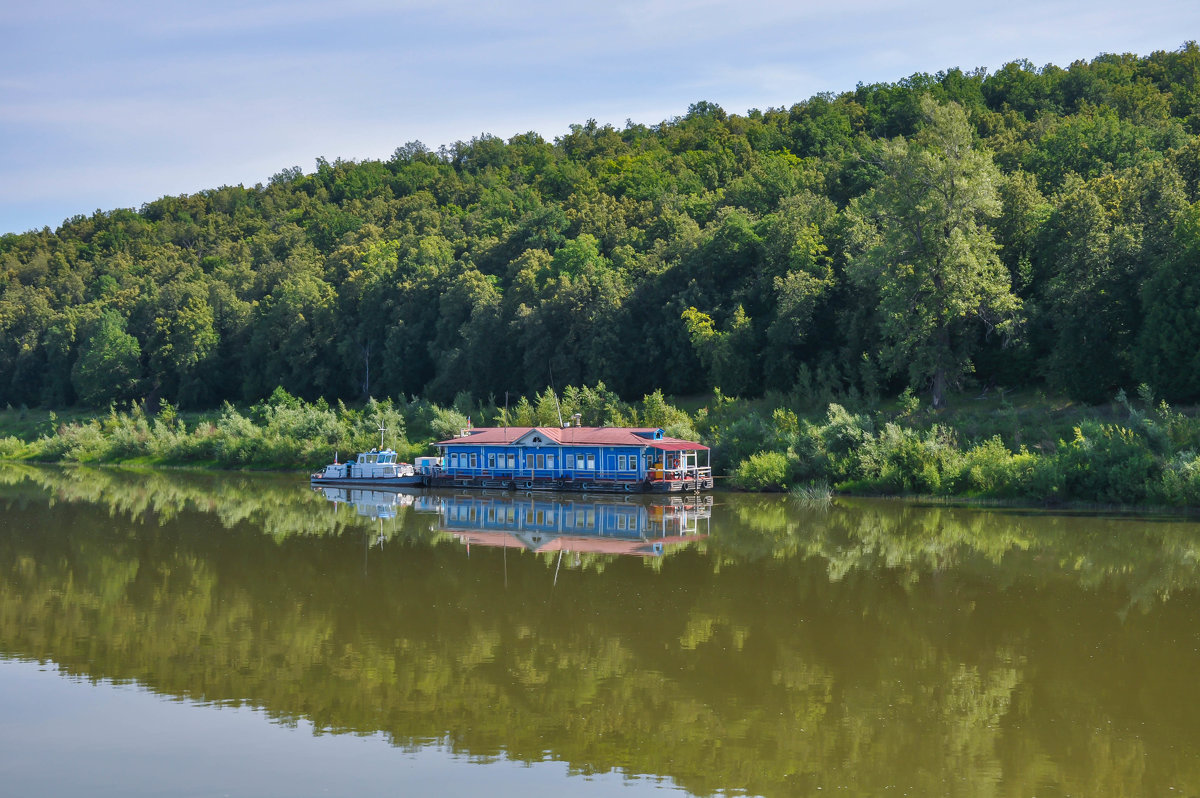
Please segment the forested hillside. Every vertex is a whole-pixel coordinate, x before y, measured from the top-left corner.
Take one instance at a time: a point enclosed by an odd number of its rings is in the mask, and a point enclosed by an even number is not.
[[[1174,403],[1200,399],[1200,48],[1194,43],[1146,57],[1110,54],[1063,68],[1015,62],[992,74],[954,70],[810,98],[789,108],[735,115],[703,101],[661,125],[600,126],[589,120],[550,142],[534,134],[476,139],[434,151],[407,143],[385,162],[318,161],[314,174],[285,168],[266,185],[227,187],[69,219],[59,229],[0,236],[0,404],[61,407],[151,398],[199,408],[263,399],[277,386],[306,399],[416,395],[443,402],[464,391],[479,399],[601,381],[627,399],[655,391],[753,396],[774,390],[805,396],[893,395],[907,386],[931,392],[936,405],[955,387],[1038,386],[1093,402],[1143,382]]]

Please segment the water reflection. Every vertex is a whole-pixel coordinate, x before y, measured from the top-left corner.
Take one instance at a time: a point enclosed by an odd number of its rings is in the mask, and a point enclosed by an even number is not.
[[[378,490],[361,488],[321,486],[313,489],[328,501],[334,503],[335,510],[342,505],[352,506],[359,516],[372,519],[388,519],[396,517],[401,509],[413,506],[419,492],[418,490]]]
[[[510,548],[534,552],[562,552],[659,557],[669,548],[707,539],[713,501],[712,496],[680,497],[620,497],[603,499],[535,494],[491,494],[484,492],[457,495],[433,492],[414,493],[324,487],[319,489],[333,504],[352,504],[360,515],[375,518],[394,518],[396,507],[414,507],[418,512],[436,515],[438,528],[466,546]]]
[[[406,749],[435,745],[475,759],[562,760],[578,773],[615,771],[663,776],[700,795],[730,789],[780,797],[836,789],[852,795],[1133,795],[1200,794],[1200,679],[1200,532],[1191,521],[984,512],[883,502],[844,502],[822,513],[794,506],[786,498],[720,495],[710,507],[664,506],[656,520],[654,505],[540,497],[416,494],[330,501],[287,478],[21,468],[0,468],[0,657],[47,661],[86,678],[136,682],[165,696],[257,707],[284,724],[305,720],[328,732],[380,733]],[[583,554],[599,565],[556,578],[557,549],[471,546],[469,558],[459,535],[566,536],[568,506],[593,540],[618,540],[622,513],[628,540],[696,539],[654,557]],[[363,568],[363,539],[382,530],[389,541]]]

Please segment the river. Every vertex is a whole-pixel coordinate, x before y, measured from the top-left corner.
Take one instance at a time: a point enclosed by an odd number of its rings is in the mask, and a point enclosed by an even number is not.
[[[788,497],[733,494],[665,499],[497,494],[314,492],[298,477],[0,465],[0,793],[17,796],[620,795],[1198,796],[1200,781],[1200,524],[1190,519],[925,506],[897,501],[835,499],[829,506],[805,506]]]

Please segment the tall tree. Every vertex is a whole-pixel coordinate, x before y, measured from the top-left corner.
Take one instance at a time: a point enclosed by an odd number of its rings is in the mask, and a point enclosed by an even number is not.
[[[1172,401],[1192,402],[1200,397],[1200,271],[1196,267],[1200,260],[1200,203],[1195,203],[1183,216],[1175,230],[1176,248],[1142,287],[1142,304],[1144,319],[1135,354],[1136,373],[1164,397]]]
[[[126,332],[124,319],[114,311],[106,311],[100,317],[81,347],[79,358],[72,371],[72,381],[79,398],[86,405],[100,407],[110,402],[130,400],[136,396],[141,375],[141,348],[136,338]]]
[[[975,324],[1008,336],[1014,329],[1021,303],[1012,293],[1008,273],[997,257],[997,246],[984,221],[999,212],[995,186],[999,176],[990,154],[976,145],[964,109],[952,102],[941,106],[926,95],[919,104],[925,124],[910,141],[901,137],[882,143],[877,160],[883,177],[875,189],[851,203],[849,213],[853,224],[851,276],[861,285],[872,285],[878,293],[880,324],[897,364],[907,363],[911,380],[930,384],[933,406],[943,407],[948,386],[971,369],[970,348],[976,339]]]

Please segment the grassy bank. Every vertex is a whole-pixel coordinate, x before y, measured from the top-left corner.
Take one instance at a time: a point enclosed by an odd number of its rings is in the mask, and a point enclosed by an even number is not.
[[[1043,504],[1078,502],[1133,505],[1200,506],[1200,419],[1156,401],[1147,388],[1134,400],[1119,394],[1112,403],[1095,407],[1056,402],[1039,395],[959,397],[950,410],[931,411],[909,393],[890,403],[851,407],[833,402],[805,409],[781,394],[749,402],[717,394],[670,404],[657,392],[635,403],[624,402],[603,387],[566,388],[560,397],[549,390],[506,407],[460,395],[452,407],[440,407],[423,400],[369,402],[360,408],[305,402],[279,390],[268,400],[242,410],[228,405],[213,413],[182,415],[168,404],[151,416],[138,407],[95,416],[9,410],[0,413],[0,458],[56,462],[131,463],[229,468],[307,469],[379,444],[379,426],[386,426],[385,441],[407,459],[427,452],[430,441],[452,436],[471,419],[477,424],[552,425],[578,412],[584,424],[659,426],[678,437],[697,438],[712,447],[713,465],[729,486],[750,490],[803,489],[810,496],[829,490],[851,494],[918,495],[1010,500]]]

